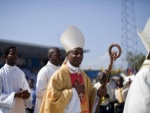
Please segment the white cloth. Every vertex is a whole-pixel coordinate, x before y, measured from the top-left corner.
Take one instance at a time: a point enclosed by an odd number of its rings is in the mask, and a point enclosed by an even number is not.
[[[114,94],[116,86],[116,82],[110,78],[109,84],[108,82],[107,84],[106,88],[107,86],[107,91],[109,95],[109,98],[111,102],[114,101],[115,95]]]
[[[80,101],[78,97],[78,95],[75,88],[73,88],[73,94],[71,100],[68,104],[63,113],[80,113],[81,112]],[[77,104],[78,103],[80,104]]]
[[[51,78],[52,74],[58,69],[59,69],[59,66],[56,66],[51,63],[48,61],[46,65],[40,70],[37,76],[36,91],[36,101],[34,113],[39,113],[40,108],[43,96],[44,96],[44,93],[45,91],[50,78]]]
[[[142,67],[136,75],[133,81],[132,82],[128,92],[126,100],[124,109],[124,113],[150,113],[150,60],[147,60],[147,64],[144,63]]]
[[[0,70],[0,113],[25,113],[25,107],[29,107],[30,109],[32,106],[31,97],[31,95],[29,99],[24,99],[26,100],[19,98],[14,98],[15,92],[18,92],[20,89],[21,88],[24,90],[28,90],[30,93],[30,89],[29,86],[25,77],[25,75],[22,70],[21,70],[16,66],[10,66],[7,64],[5,64]]]

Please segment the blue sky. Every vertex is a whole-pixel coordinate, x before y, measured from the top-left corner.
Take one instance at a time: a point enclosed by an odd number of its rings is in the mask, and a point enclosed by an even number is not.
[[[121,20],[122,16],[121,13],[122,9],[121,4],[121,0],[0,0],[0,39],[10,40],[12,41],[23,42],[32,44],[36,44],[44,46],[55,46],[62,47],[62,46],[59,40],[61,35],[68,26],[73,25],[79,28],[82,32],[85,38],[85,44],[84,49],[91,51],[84,54],[84,59],[80,68],[87,69],[90,67],[92,69],[99,69],[102,67],[107,68],[109,64],[108,47],[113,43],[117,43],[121,45]],[[143,29],[147,21],[150,16],[150,0],[133,0],[134,4],[134,8],[136,24],[137,29]],[[146,51],[139,38],[137,36],[138,46],[139,50],[146,54]],[[115,63],[116,68],[122,67],[126,67],[124,63],[123,65],[120,57]]]

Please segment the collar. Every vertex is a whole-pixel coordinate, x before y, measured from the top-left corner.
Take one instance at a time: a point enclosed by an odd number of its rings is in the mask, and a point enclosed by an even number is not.
[[[147,66],[145,67],[150,66],[150,60],[147,60],[147,59],[143,62],[142,67],[144,67]]]
[[[69,61],[67,61],[67,64],[66,64],[69,69],[70,73],[76,73],[80,74],[81,73],[79,67],[75,67],[71,65]]]
[[[11,66],[6,63],[5,64],[4,66],[5,68],[14,69],[16,66],[17,65]]]
[[[48,61],[46,65],[52,67],[53,69],[57,69],[61,66],[57,66],[53,64],[49,61]]]

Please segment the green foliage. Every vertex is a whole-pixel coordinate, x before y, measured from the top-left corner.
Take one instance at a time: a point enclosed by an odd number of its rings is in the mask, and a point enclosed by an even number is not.
[[[145,55],[142,53],[134,54],[130,52],[128,52],[126,59],[128,63],[128,67],[134,69],[138,69],[138,71],[141,66],[145,58]]]

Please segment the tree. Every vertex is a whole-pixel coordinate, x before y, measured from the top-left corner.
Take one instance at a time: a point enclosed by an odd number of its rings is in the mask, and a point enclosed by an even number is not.
[[[145,58],[145,55],[142,53],[134,54],[130,52],[128,52],[127,55],[126,59],[128,64],[128,67],[134,69],[135,70],[139,70]]]

